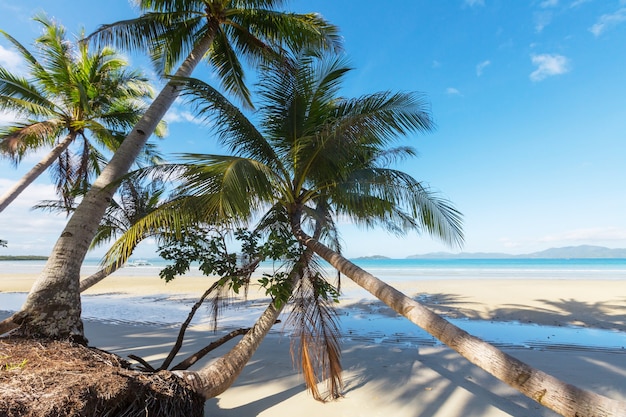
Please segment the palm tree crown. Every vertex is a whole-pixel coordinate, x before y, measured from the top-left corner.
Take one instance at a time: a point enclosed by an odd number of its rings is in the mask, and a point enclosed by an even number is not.
[[[460,213],[408,174],[391,168],[389,163],[415,154],[411,147],[389,147],[397,139],[412,132],[426,132],[433,126],[421,94],[378,92],[353,99],[345,99],[338,95],[340,84],[348,69],[341,58],[303,54],[265,67],[260,85],[261,104],[256,119],[260,120],[258,128],[213,88],[198,80],[185,80],[183,88],[198,112],[211,120],[222,143],[230,151],[230,155],[211,155],[189,154],[183,156],[184,164],[158,167],[159,171],[178,171],[181,180],[175,206],[164,206],[133,226],[128,234],[115,244],[109,255],[126,253],[124,248],[132,247],[134,238],[155,227],[177,230],[186,222],[197,222],[239,224],[258,219],[257,232],[281,230],[297,237],[301,229],[310,230],[315,239],[323,239],[339,250],[339,237],[336,220],[341,216],[366,227],[380,226],[394,233],[403,234],[411,230],[423,230],[451,244],[460,244],[462,238]],[[337,396],[340,387],[336,325],[330,308],[338,290],[319,274],[313,252],[303,249],[306,266],[300,264],[297,282],[289,288],[295,302],[293,321],[300,330],[300,355],[307,382],[317,398],[322,398],[314,387],[318,379],[311,358],[322,358],[317,374],[330,381],[330,396]]]
[[[17,165],[26,154],[47,146],[54,147],[48,165],[54,164],[53,176],[58,190],[69,208],[75,188],[87,189],[91,177],[100,172],[100,167],[105,161],[105,156],[100,149],[115,150],[126,134],[138,119],[145,108],[143,100],[152,96],[153,92],[148,80],[138,71],[128,70],[126,61],[108,46],[92,52],[85,43],[73,44],[67,40],[64,28],[41,15],[33,19],[43,25],[44,33],[35,41],[39,54],[39,58],[32,54],[20,43],[5,32],[0,31],[19,51],[28,67],[28,77],[21,77],[0,66],[0,110],[15,112],[18,121],[0,128],[0,151]],[[77,147],[74,151],[71,147],[72,143]]]
[[[287,13],[279,9],[286,1],[280,0],[137,0],[137,5],[143,13],[140,17],[103,26],[90,37],[102,42],[114,42],[122,47],[134,50],[148,50],[157,69],[168,75],[182,59],[190,55],[200,43],[208,39],[210,43],[206,57],[226,91],[243,100],[244,104],[251,106],[250,94],[244,82],[244,66],[240,60],[242,56],[254,65],[276,56],[283,49],[297,50],[306,47],[339,49],[341,43],[336,28],[314,13],[306,14]]]
[[[382,227],[394,233],[403,234],[411,230],[424,230],[450,244],[460,244],[462,240],[460,215],[452,206],[409,175],[390,167],[390,163],[414,155],[414,150],[408,146],[388,147],[395,141],[412,132],[426,132],[432,129],[432,122],[421,94],[381,92],[347,100],[338,96],[341,81],[349,70],[341,59],[304,55],[293,58],[288,66],[278,63],[267,66],[261,83],[261,105],[258,113],[259,129],[225,100],[218,100],[215,91],[207,84],[192,80],[187,83],[187,92],[200,112],[217,118],[217,134],[233,155],[185,155],[188,165],[181,191],[187,194],[203,194],[211,204],[208,209],[230,219],[249,218],[252,209],[280,204],[289,216],[305,215],[318,222],[324,220],[316,210],[347,218],[366,227]]]

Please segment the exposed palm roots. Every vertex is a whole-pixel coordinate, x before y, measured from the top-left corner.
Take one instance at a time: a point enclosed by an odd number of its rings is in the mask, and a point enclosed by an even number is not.
[[[129,363],[115,355],[96,349],[60,341],[50,341],[16,338],[0,339],[0,416],[33,416],[178,416],[203,416],[204,399],[195,393],[178,378],[167,371],[150,374],[131,369]]]

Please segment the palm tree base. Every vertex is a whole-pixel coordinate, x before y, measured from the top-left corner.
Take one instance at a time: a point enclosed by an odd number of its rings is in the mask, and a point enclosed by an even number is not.
[[[67,342],[19,338],[0,339],[0,416],[90,416],[97,415],[120,416],[203,416],[205,399],[192,391],[181,379],[166,371],[151,374],[130,369],[130,364],[117,356],[97,349]]]

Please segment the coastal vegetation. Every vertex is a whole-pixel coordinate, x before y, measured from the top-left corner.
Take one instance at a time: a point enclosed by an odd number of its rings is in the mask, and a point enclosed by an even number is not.
[[[14,331],[5,343],[11,346],[11,360],[43,357],[46,376],[1,372],[0,377],[12,380],[0,389],[0,403],[9,415],[87,415],[201,415],[203,400],[217,396],[232,384],[289,303],[299,345],[295,350],[312,396],[323,401],[340,396],[342,387],[337,319],[332,310],[341,288],[319,270],[321,258],[400,314],[420,326],[473,363],[547,407],[564,416],[617,416],[626,413],[625,404],[573,387],[518,360],[462,330],[422,305],[342,257],[338,221],[341,217],[367,228],[379,227],[401,236],[410,232],[426,233],[456,248],[463,244],[462,216],[453,204],[408,174],[394,168],[395,163],[415,156],[414,148],[397,142],[410,133],[428,133],[434,125],[423,94],[379,92],[348,99],[340,95],[341,84],[350,71],[344,58],[333,53],[340,47],[336,29],[316,14],[303,15],[280,12],[281,1],[142,1],[138,2],[144,14],[137,19],[106,25],[87,39],[104,48],[110,42],[133,49],[146,49],[168,82],[121,143],[75,209],[21,311],[0,324],[0,333]],[[105,265],[122,265],[142,238],[157,235],[164,236],[163,248],[183,271],[199,254],[208,257],[204,271],[221,277],[206,293],[219,303],[225,292],[246,290],[256,265],[263,259],[281,260],[285,268],[258,281],[272,298],[264,312],[236,345],[217,360],[196,370],[166,370],[169,364],[146,372],[130,369],[128,364],[106,353],[86,348],[81,312],[80,267],[91,244],[105,242],[121,231],[125,232],[109,250]],[[178,163],[146,168],[126,176],[170,105],[181,95],[213,127],[212,133],[229,154],[188,154]],[[127,180],[150,179],[156,172],[174,179],[172,198],[157,202],[119,228],[106,229],[106,215],[117,190]],[[190,78],[195,67],[205,58],[212,64],[225,92],[245,108],[259,107],[252,120],[224,94],[202,80]],[[239,54],[246,55],[260,72],[258,105],[245,84]],[[220,236],[226,232],[241,240],[245,256],[242,262],[222,250]],[[43,389],[56,390],[49,401],[31,401]],[[318,382],[327,382],[327,393],[319,392]],[[182,254],[179,249],[190,248],[198,250]],[[112,219],[125,218],[118,210]],[[92,363],[99,369],[86,373]],[[77,378],[66,378],[66,370]]]
[[[0,261],[17,261],[38,260],[47,260],[48,258],[47,256],[27,255],[0,255]],[[0,244],[1,246],[1,241]]]

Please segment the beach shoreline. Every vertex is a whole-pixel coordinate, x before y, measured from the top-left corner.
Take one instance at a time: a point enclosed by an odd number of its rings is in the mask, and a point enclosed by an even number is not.
[[[418,300],[438,313],[447,317],[479,320],[510,321],[555,326],[577,326],[626,331],[626,280],[598,279],[497,279],[489,278],[476,280],[460,279],[423,279],[411,281],[385,281],[407,295]],[[84,295],[118,294],[123,295],[148,296],[152,295],[197,298],[214,282],[215,278],[196,276],[179,277],[168,283],[156,276],[135,276],[116,273],[84,292]],[[363,306],[369,308],[378,302],[375,298],[345,277],[342,280],[342,294],[339,308]],[[37,278],[36,274],[0,274],[0,293],[19,292],[28,292]],[[253,284],[248,294],[249,300],[267,298],[264,290]]]
[[[506,416],[551,417],[556,415],[480,370],[445,346],[408,343],[386,343],[366,337],[342,337],[345,388],[344,397],[326,404],[315,401],[305,389],[302,378],[292,364],[289,334],[278,326],[265,340],[232,388],[206,404],[206,416],[280,416],[297,415],[307,417],[320,415],[368,417],[392,415],[396,417],[501,417]],[[626,339],[626,281],[606,279],[477,279],[429,279],[392,281],[388,282],[442,315],[470,322],[509,322],[538,324],[537,328],[578,326],[594,329],[607,329]],[[591,348],[571,349],[566,346],[512,347],[505,344],[504,351],[569,383],[626,402],[626,350],[617,348],[609,350]],[[85,305],[95,301],[120,306],[141,300],[140,310],[153,303],[185,299],[187,308],[214,280],[204,277],[180,277],[167,284],[156,276],[129,276],[120,271],[85,292]],[[132,352],[157,366],[167,354],[178,330],[177,325],[126,321],[108,322],[85,317],[85,333],[91,344],[126,358]],[[348,315],[361,317],[365,326],[370,315],[382,319],[370,325],[384,326],[402,321],[385,306],[345,278],[339,307],[342,321]],[[36,278],[36,274],[0,274],[0,298],[16,292],[24,296]],[[204,326],[192,326],[180,357],[195,351],[219,336]],[[260,309],[268,302],[267,295],[253,287],[249,293],[250,303]],[[232,342],[209,356],[215,359],[236,342]],[[230,313],[237,315],[258,311],[245,307]]]

